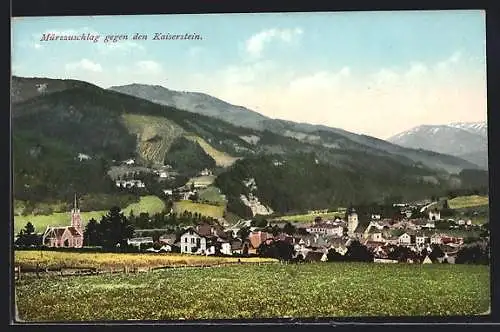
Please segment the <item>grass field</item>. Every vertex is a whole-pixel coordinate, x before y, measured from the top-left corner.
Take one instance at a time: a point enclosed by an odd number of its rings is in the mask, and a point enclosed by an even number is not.
[[[462,196],[454,198],[448,201],[448,204],[451,209],[457,209],[473,207],[480,206],[488,205],[489,201],[489,200],[488,196],[470,195],[472,196]]]
[[[50,215],[42,215],[14,216],[14,232],[17,234],[26,224],[29,220],[35,227],[35,232],[44,232],[47,226],[66,225],[70,225],[71,213],[69,210],[68,212],[54,213]],[[150,214],[160,212],[163,210],[165,205],[161,199],[155,196],[143,196],[138,203],[134,203],[126,207],[123,211],[127,216],[133,210],[135,215],[141,212],[149,212]],[[104,215],[109,211],[90,211],[90,212],[81,212],[82,220],[84,225],[92,218],[93,218],[99,221],[103,215]]]
[[[218,150],[213,147],[203,139],[201,137],[189,135],[184,136],[193,142],[197,142],[204,151],[215,160],[217,166],[228,167],[232,165],[235,161],[240,158],[233,157],[226,153]]]
[[[316,214],[304,214],[300,215],[284,216],[273,219],[274,222],[282,220],[285,221],[291,221],[308,223],[314,221],[315,218],[319,216],[320,217],[324,219],[329,219],[334,218],[337,216],[343,218],[344,216],[344,212],[337,211],[337,212],[320,213]]]
[[[222,195],[220,191],[217,187],[211,186],[201,190],[198,193],[199,199],[202,201],[206,200],[212,203],[216,203],[223,204],[226,202]]]
[[[321,317],[478,315],[489,310],[490,294],[489,267],[466,265],[426,265],[347,263],[318,263],[298,265],[239,265],[209,269],[188,269],[166,270],[140,274],[105,275],[62,278],[58,277],[16,281],[16,295],[19,318],[28,321],[63,321],[215,319],[242,319],[292,317],[296,318]]]
[[[237,262],[239,258],[227,257],[218,257],[191,255],[186,255],[170,253],[166,254],[120,253],[89,253],[46,251],[33,251],[14,251],[14,257],[15,265],[21,266],[21,269],[34,269],[38,263],[40,268],[55,267],[96,268],[114,268],[126,266],[145,267],[157,267],[169,265],[191,265],[204,264],[208,265],[229,262]],[[244,262],[270,262],[275,260],[257,257],[255,258],[240,258]]]
[[[177,214],[187,211],[194,213],[198,213],[202,215],[215,218],[219,218],[223,217],[225,207],[224,205],[220,206],[211,205],[207,204],[195,203],[191,201],[187,200],[178,201],[173,203],[173,212]]]

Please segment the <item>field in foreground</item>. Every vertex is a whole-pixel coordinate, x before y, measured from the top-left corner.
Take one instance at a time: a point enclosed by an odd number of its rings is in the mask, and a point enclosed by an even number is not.
[[[14,217],[14,231],[16,235],[25,226],[27,222],[31,222],[34,226],[36,232],[43,233],[47,226],[70,225],[71,217],[71,211],[66,212],[56,213],[48,215],[39,215],[17,216]],[[152,214],[161,212],[165,206],[162,200],[155,196],[149,196],[142,196],[139,202],[131,204],[122,210],[127,216],[132,210],[136,216],[141,212],[148,212]],[[92,218],[99,221],[103,215],[104,215],[109,211],[90,211],[90,212],[81,212],[82,219],[84,226]]]
[[[26,321],[133,320],[208,319],[237,319],[295,317],[407,316],[422,315],[440,316],[453,315],[477,315],[488,311],[490,301],[489,268],[485,266],[451,265],[422,265],[342,263],[319,263],[298,265],[244,265],[207,269],[188,269],[166,270],[140,274],[104,275],[72,278],[22,279],[16,282],[16,292],[19,317]]]
[[[89,253],[46,251],[15,251],[14,260],[16,266],[21,266],[21,270],[33,270],[38,263],[41,269],[48,268],[70,267],[79,268],[117,268],[126,266],[143,267],[156,267],[178,265],[196,265],[201,264],[208,265],[231,262],[237,262],[239,258],[233,257],[220,257],[176,254],[170,253],[161,254],[127,253]],[[275,260],[256,257],[254,258],[241,258],[241,262],[269,262]]]

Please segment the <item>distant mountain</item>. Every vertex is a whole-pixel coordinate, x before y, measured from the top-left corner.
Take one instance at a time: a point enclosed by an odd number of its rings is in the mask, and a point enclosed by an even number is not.
[[[241,106],[236,106],[216,98],[203,93],[193,92],[184,92],[172,90],[156,85],[131,84],[122,86],[113,86],[108,89],[148,100],[161,105],[164,105],[191,112],[221,119],[235,125],[249,127],[255,129],[264,129],[262,122],[268,119],[265,116]]]
[[[400,146],[417,149],[423,149],[451,155],[470,161],[484,169],[488,169],[487,126],[486,122],[474,122],[470,123],[454,123],[447,125],[422,125],[401,133],[389,138],[389,141]]]
[[[151,101],[162,105],[166,105],[190,112],[211,116],[235,125],[260,131],[266,130],[279,135],[288,137],[308,144],[317,145],[331,149],[346,149],[360,151],[368,151],[372,154],[398,156],[414,163],[422,164],[429,168],[438,169],[453,173],[457,173],[466,168],[477,168],[477,165],[465,160],[450,156],[428,151],[421,151],[407,148],[369,136],[356,134],[337,128],[333,128],[321,125],[316,125],[269,118],[247,108],[236,106],[206,94],[191,92],[181,92],[172,90],[156,85],[132,84],[121,86],[115,86],[108,89]]]

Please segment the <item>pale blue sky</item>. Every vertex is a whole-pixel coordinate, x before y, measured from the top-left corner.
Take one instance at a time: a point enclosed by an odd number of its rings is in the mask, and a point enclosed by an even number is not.
[[[383,138],[422,123],[441,123],[461,121],[480,121],[486,119],[485,19],[482,11],[392,11],[381,12],[179,15],[82,17],[46,17],[14,19],[12,25],[12,57],[13,73],[20,76],[82,79],[103,87],[132,83],[158,84],[173,89],[205,92],[233,103],[249,107],[271,117],[326,124]],[[40,41],[41,35],[47,32],[89,32],[100,35],[100,42],[78,41]],[[202,40],[152,41],[152,35],[156,32],[175,34],[196,33],[202,35]],[[131,35],[135,32],[149,35],[148,41],[120,41],[116,43],[104,43],[104,36],[115,34]],[[381,117],[401,117],[400,111],[414,115],[398,122],[372,122]],[[458,103],[457,98],[467,98],[466,104]],[[435,116],[438,109],[442,116]]]

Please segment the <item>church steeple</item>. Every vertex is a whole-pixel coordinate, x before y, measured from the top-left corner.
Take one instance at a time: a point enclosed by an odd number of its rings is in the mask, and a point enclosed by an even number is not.
[[[74,201],[74,206],[72,210],[71,219],[71,226],[75,227],[77,230],[81,232],[82,230],[81,218],[80,214],[80,210],[78,206],[78,203],[76,194],[75,192]]]

